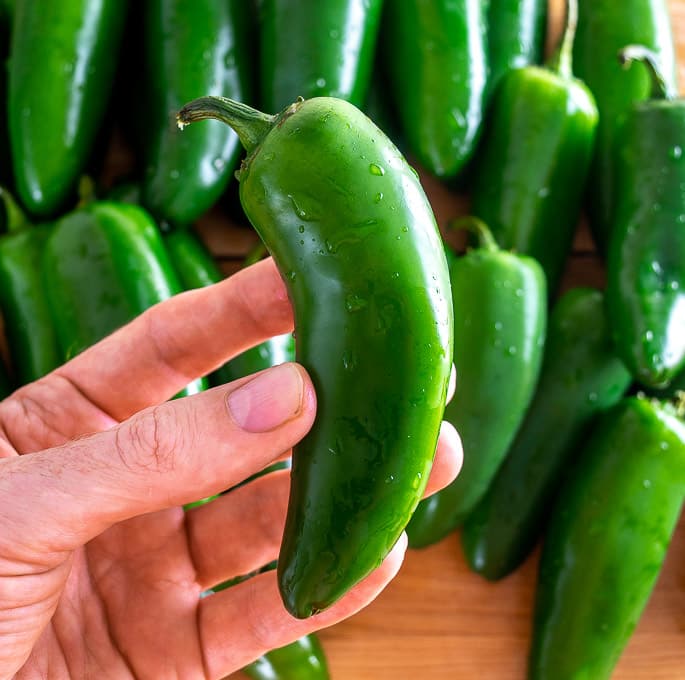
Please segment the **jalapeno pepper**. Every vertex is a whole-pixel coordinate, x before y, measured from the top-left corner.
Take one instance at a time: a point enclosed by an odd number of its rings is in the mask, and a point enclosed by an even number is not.
[[[190,130],[188,135],[177,135],[174,118],[175,112],[188,100],[207,93],[246,99],[250,97],[248,48],[249,4],[242,0],[150,0],[145,3],[143,41],[145,52],[146,127],[143,139],[145,172],[142,187],[142,203],[158,221],[184,226],[193,222],[216,202],[228,183],[242,150],[236,134],[228,127],[215,123]]]
[[[646,386],[661,387],[667,385],[685,364],[685,250],[685,101],[678,99],[659,74],[655,55],[640,46],[623,50],[625,60],[642,59],[653,76],[654,94],[652,99],[634,105],[627,114],[621,131],[615,135],[615,177],[622,190],[616,194],[607,265],[607,308],[618,352],[637,380]],[[633,65],[632,70],[644,70],[644,65]]]
[[[30,213],[41,216],[51,215],[63,208],[74,192],[79,178],[91,153],[93,143],[103,118],[113,83],[119,45],[128,4],[125,0],[64,0],[44,3],[31,0],[16,0],[14,9],[9,64],[9,88],[8,111],[13,170],[19,199]]]
[[[448,486],[420,503],[407,528],[410,546],[423,547],[442,539],[462,522],[485,493],[503,460],[530,403],[539,373],[545,336],[547,296],[544,274],[538,263],[531,258],[500,250],[484,224],[477,220],[470,219],[463,223],[477,231],[481,246],[450,262],[450,270],[455,322],[454,362],[458,378],[458,389],[445,411],[445,418],[455,425],[461,436],[464,452],[464,463],[458,478]]]
[[[510,70],[541,63],[544,51],[548,5],[547,0],[493,0],[489,5],[487,18],[488,36],[488,49],[490,72],[487,86],[490,91],[494,91],[502,77]]]
[[[434,216],[416,175],[385,135],[353,105],[335,98],[318,98],[296,102],[277,116],[267,116],[236,102],[210,97],[189,104],[178,114],[181,124],[215,116],[234,126],[249,154],[239,174],[241,200],[246,214],[272,255],[284,279],[294,309],[297,359],[310,373],[318,399],[317,417],[308,435],[294,448],[290,503],[278,566],[280,591],[289,612],[304,618],[332,604],[380,563],[401,535],[424,490],[434,453],[445,401],[452,356],[452,305],[446,261]]]
[[[485,495],[465,521],[462,533],[462,542],[469,567],[491,580],[501,579],[519,566],[532,550],[541,535],[548,512],[572,456],[578,449],[597,414],[616,404],[631,384],[631,376],[616,354],[605,315],[604,296],[597,289],[577,288],[569,291],[558,301],[551,315],[545,346],[544,360],[534,398],[504,462]]]
[[[685,424],[662,405],[643,399],[632,398],[625,400],[602,416],[551,515],[540,561],[529,672],[530,680],[608,679],[646,604],[656,581],[681,510],[685,491]]]
[[[651,90],[649,77],[639,69],[623,70],[617,60],[618,51],[630,44],[642,44],[657,53],[662,73],[672,87],[676,86],[676,59],[667,0],[586,0],[579,0],[579,22],[574,52],[576,72],[594,94],[600,114],[596,145],[588,189],[588,203],[590,223],[595,241],[601,252],[605,253],[608,246],[614,201],[620,197],[623,187],[614,175],[614,138],[622,123],[623,118],[633,103],[649,98]]]
[[[405,0],[388,2],[384,11],[383,42],[389,51],[387,65],[395,104],[409,148],[423,166],[438,177],[451,178],[459,173],[473,154],[482,124],[487,73],[486,36],[486,11],[480,0]]]
[[[128,322],[151,306],[181,291],[181,286],[170,262],[157,227],[150,216],[141,207],[123,203],[98,201],[90,203],[58,220],[45,244],[42,261],[46,291],[58,340],[64,360],[74,356]],[[204,381],[193,381],[184,394],[194,393],[203,387]]]
[[[584,84],[573,77],[572,50],[577,14],[577,0],[570,0],[566,32],[556,56],[547,68],[531,66],[510,71],[503,76],[491,104],[489,124],[479,150],[473,193],[472,212],[489,224],[500,246],[533,256],[541,263],[546,275],[550,296],[556,292],[566,259],[571,249],[573,237],[579,219],[586,180],[593,152],[598,115],[593,96]]]
[[[371,75],[382,4],[381,0],[262,0],[260,13],[261,35],[261,106],[269,112],[279,111],[299,96],[306,98],[325,96],[339,97],[359,106],[364,103]]]
[[[0,303],[10,355],[13,377],[18,386],[36,380],[60,365],[63,359],[57,339],[47,298],[43,285],[43,277],[40,263],[45,244],[51,232],[51,224],[31,225],[6,190],[0,189],[3,211],[4,233],[0,238]]]
[[[243,673],[254,680],[329,680],[327,664],[321,644],[316,636],[308,635],[284,647],[273,650],[264,655],[251,664],[242,669]]]

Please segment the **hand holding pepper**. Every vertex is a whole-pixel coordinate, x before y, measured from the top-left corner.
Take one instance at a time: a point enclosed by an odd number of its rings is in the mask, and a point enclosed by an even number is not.
[[[259,567],[276,558],[286,515],[288,473],[271,473],[184,514],[182,504],[223,491],[279,458],[308,431],[314,419],[316,398],[308,375],[298,364],[287,364],[191,397],[163,403],[193,378],[205,374],[244,349],[292,328],[292,315],[283,284],[270,259],[246,269],[220,284],[180,295],[158,305],[62,367],[0,402],[0,630],[11,631],[0,648],[0,677],[138,677],[224,677],[266,652],[347,617],[372,601],[399,569],[406,541],[403,537],[381,567],[326,613],[304,620],[293,619],[282,606],[274,572],[262,574],[230,589],[203,598],[199,595],[214,585]],[[443,426],[429,492],[449,482],[458,467],[461,449],[454,429]]]

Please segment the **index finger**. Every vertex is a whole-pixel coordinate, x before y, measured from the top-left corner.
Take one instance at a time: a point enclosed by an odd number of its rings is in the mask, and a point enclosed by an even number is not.
[[[57,369],[54,373],[66,379],[90,401],[114,419],[122,421],[142,409],[169,399],[194,379],[209,373],[243,351],[273,336],[291,331],[293,327],[292,311],[284,284],[272,259],[268,258],[242,270],[218,284],[180,294],[151,308],[125,326]]]

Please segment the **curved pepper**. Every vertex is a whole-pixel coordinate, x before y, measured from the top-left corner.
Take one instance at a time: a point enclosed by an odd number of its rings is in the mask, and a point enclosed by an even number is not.
[[[328,96],[342,98],[358,106],[364,103],[371,75],[382,4],[381,0],[262,0],[260,10],[261,30],[261,106],[268,111],[280,111],[298,96],[305,98]]]
[[[5,233],[0,238],[0,307],[3,317],[14,379],[19,386],[38,379],[60,365],[63,361],[53,323],[52,316],[43,284],[43,276],[40,264],[43,250],[53,227],[49,224],[31,226],[6,190],[0,188],[0,196],[4,209]]]
[[[528,67],[510,71],[504,75],[491,103],[489,123],[479,148],[472,201],[472,212],[489,224],[495,238],[501,247],[530,255],[538,260],[545,270],[550,297],[556,291],[580,216],[584,188],[593,152],[598,115],[593,96],[584,84],[572,76],[572,50],[577,14],[577,0],[568,1],[568,20],[566,32],[557,54],[548,68]]]
[[[547,0],[491,0],[487,16],[488,36],[488,50],[490,69],[487,88],[491,91],[495,90],[501,78],[511,70],[541,63],[544,52],[548,5]]]
[[[628,113],[621,131],[615,137],[615,178],[622,191],[616,194],[607,265],[607,308],[618,352],[636,379],[648,387],[665,387],[685,364],[685,198],[683,194],[685,183],[685,101],[678,99],[656,70],[656,56],[640,47],[623,50],[625,60],[644,59],[654,78],[655,98],[635,105]]]
[[[579,78],[587,84],[595,97],[600,116],[597,133],[597,140],[588,188],[588,205],[591,229],[599,250],[604,253],[608,246],[614,201],[622,193],[622,184],[614,177],[614,138],[622,124],[623,118],[634,102],[646,99],[650,96],[651,88],[649,77],[639,69],[623,70],[617,60],[618,51],[631,44],[641,44],[653,50],[658,56],[662,72],[672,87],[676,86],[676,59],[667,0],[579,0],[579,22],[574,48],[575,69]]]
[[[91,152],[112,89],[119,45],[128,4],[125,0],[61,0],[57,2],[36,2],[32,0],[15,0],[9,68],[9,122],[12,159],[17,192],[21,203],[33,214],[43,216],[54,214],[70,199]]]
[[[564,471],[583,440],[591,423],[600,412],[616,404],[631,384],[631,376],[616,355],[605,314],[604,297],[600,291],[584,288],[569,290],[557,303],[550,317],[542,369],[533,400],[502,465],[485,495],[465,521],[462,533],[462,543],[467,561],[473,570],[492,580],[503,578],[519,566],[533,549],[542,532],[549,508],[561,483]]]
[[[45,244],[42,260],[45,287],[59,344],[65,360],[88,348],[153,305],[181,291],[180,283],[173,269],[156,225],[145,211],[138,206],[108,201],[90,203],[58,220]],[[198,380],[190,384],[182,394],[195,393],[204,386],[204,381]]]
[[[188,135],[178,135],[174,119],[175,112],[188,100],[208,93],[247,100],[250,95],[248,44],[249,9],[246,0],[146,0],[143,21],[143,39],[145,50],[146,131],[143,137],[145,170],[142,187],[142,203],[158,221],[183,226],[190,224],[213,205],[225,189],[242,151],[237,135],[228,127],[215,123],[190,130]]]
[[[438,177],[449,178],[456,176],[472,156],[479,136],[483,115],[487,71],[485,10],[480,0],[392,0],[385,5],[383,42],[390,48],[387,63],[395,103],[409,148],[425,168]]]
[[[529,671],[530,680],[575,680],[579,678],[607,680],[639,619],[657,579],[681,510],[685,493],[685,424],[657,402],[633,398],[625,400],[602,416],[574,469],[550,517],[540,561]]]
[[[420,503],[407,528],[410,547],[424,547],[442,539],[462,522],[485,493],[507,452],[532,398],[539,373],[545,336],[547,297],[544,274],[538,263],[531,258],[499,250],[486,227],[478,220],[468,219],[465,223],[477,232],[482,245],[451,261],[450,269],[455,322],[454,359],[458,380],[455,396],[445,409],[445,417],[460,433],[464,451],[464,463],[458,478],[448,486]]]
[[[445,255],[432,211],[416,175],[387,137],[355,107],[339,99],[319,98],[297,102],[273,118],[238,103],[210,97],[189,104],[179,114],[180,124],[215,116],[234,126],[249,154],[239,174],[241,200],[246,214],[271,253],[283,276],[294,309],[297,359],[310,373],[318,399],[317,417],[308,435],[294,448],[291,493],[278,570],[280,590],[288,611],[301,619],[329,606],[381,563],[401,535],[424,490],[432,462],[444,407],[452,357],[452,306]]]

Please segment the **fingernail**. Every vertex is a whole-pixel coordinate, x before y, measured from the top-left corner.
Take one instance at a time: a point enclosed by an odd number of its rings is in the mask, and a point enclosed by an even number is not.
[[[301,373],[293,363],[287,363],[267,370],[229,394],[227,398],[227,404],[230,415],[236,424],[245,431],[255,433],[267,432],[274,429],[295,417],[302,408],[304,385]]]

